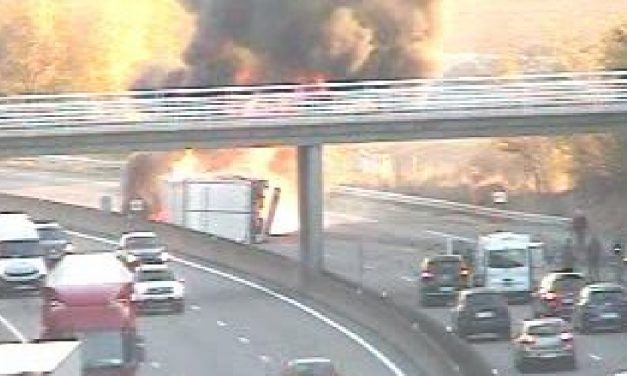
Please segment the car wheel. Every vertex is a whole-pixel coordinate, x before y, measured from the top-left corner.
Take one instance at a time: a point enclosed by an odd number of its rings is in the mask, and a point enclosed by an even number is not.
[[[567,370],[569,370],[573,371],[577,369],[577,364],[575,356],[570,356],[572,357],[567,358],[566,363],[565,365]]]
[[[528,373],[530,370],[529,364],[523,359],[521,358],[517,358],[515,361],[515,368],[521,373]]]
[[[175,313],[179,313],[180,314],[185,312],[185,303],[181,301],[176,303],[174,309]]]
[[[584,319],[580,317],[578,321],[579,322],[578,329],[581,334],[589,334],[591,331],[591,329],[589,325]]]
[[[426,294],[422,293],[420,295],[420,305],[423,307],[429,307],[433,304],[432,303],[430,299]]]

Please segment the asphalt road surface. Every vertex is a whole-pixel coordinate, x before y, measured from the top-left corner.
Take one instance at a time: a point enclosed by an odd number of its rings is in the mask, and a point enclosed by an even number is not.
[[[377,291],[399,303],[417,306],[417,267],[421,258],[428,254],[441,251],[446,245],[444,235],[453,235],[461,238],[472,239],[480,233],[498,228],[531,233],[551,244],[558,244],[566,236],[563,231],[555,227],[506,222],[460,214],[437,212],[386,204],[349,199],[333,199],[327,202],[326,248],[325,263],[329,270]],[[45,178],[33,172],[21,172],[3,190],[50,198],[63,187],[73,187],[75,203],[96,207],[98,196],[116,192],[117,183],[112,181],[101,181],[95,184],[90,180],[58,173],[46,173]],[[627,334],[596,334],[592,335],[575,335],[579,367],[577,371],[563,373],[569,375],[608,375],[614,370],[627,367],[624,346],[627,341]],[[496,375],[513,375],[517,374],[512,364],[511,347],[508,342],[493,342],[487,341],[474,344],[494,368]],[[297,257],[297,238],[293,236],[273,238],[263,248],[292,257]],[[424,310],[445,325],[449,324],[448,308],[433,308]],[[511,306],[515,324],[529,315],[529,308],[524,306]],[[190,310],[186,315],[192,315],[194,311]],[[242,346],[248,350],[254,346]]]

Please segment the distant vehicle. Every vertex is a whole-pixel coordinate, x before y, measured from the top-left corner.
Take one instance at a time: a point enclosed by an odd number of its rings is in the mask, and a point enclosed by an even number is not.
[[[40,243],[44,250],[46,259],[50,261],[57,261],[67,254],[74,252],[74,247],[67,233],[57,221],[49,221],[37,220],[34,221],[39,237]]]
[[[582,333],[588,333],[594,330],[602,330],[627,331],[627,295],[624,287],[614,283],[599,283],[586,286],[581,290],[577,304],[575,306],[573,314],[573,322],[575,329]]]
[[[170,268],[164,264],[156,265],[141,265],[135,270],[135,274],[133,292],[131,299],[138,309],[148,311],[166,309],[172,310],[179,313],[185,311],[185,305],[184,301],[185,293],[185,287],[182,279],[178,279]]]
[[[121,236],[118,247],[116,251],[120,260],[124,262],[129,268],[134,268],[142,264],[159,264],[169,261],[169,256],[164,245],[160,241],[154,232],[146,231],[127,232]]]
[[[427,306],[431,305],[435,302],[448,302],[456,297],[458,292],[468,286],[469,276],[469,270],[465,263],[460,255],[455,255],[443,254],[425,258],[421,265],[421,269],[419,289],[420,301],[423,306]]]
[[[572,370],[577,368],[575,347],[573,334],[569,330],[567,324],[562,318],[543,318],[538,319],[523,321],[520,335],[513,340],[514,348],[514,363],[516,368],[521,372],[530,372],[534,367],[551,366],[556,365],[560,360],[565,368]]]
[[[542,280],[538,289],[533,295],[531,305],[534,317],[561,317],[569,320],[575,307],[575,303],[580,292],[586,284],[585,278],[581,273],[569,272],[553,272],[546,275]]]
[[[25,213],[0,213],[0,294],[29,290],[39,291],[47,274],[47,269],[44,258],[44,251],[40,244],[39,236],[34,223]]]
[[[285,370],[283,371],[282,376],[339,376],[331,360],[324,358],[303,358],[290,361],[287,365]]]
[[[68,341],[41,341],[34,343],[0,343],[0,375],[7,376],[41,375],[52,376],[81,376],[80,349],[80,344],[78,341],[70,340]]]
[[[499,232],[479,237],[478,246],[473,258],[474,271],[473,276],[475,285],[488,287],[506,295],[510,300],[528,301],[536,280],[544,274],[545,264],[542,243],[534,242],[529,234],[517,234],[509,232]]]
[[[46,281],[43,291],[42,318],[42,339],[78,339],[81,343],[81,362],[84,376],[110,375],[115,376],[133,376],[144,356],[143,340],[137,333],[136,313],[130,301],[133,281],[133,277],[126,267],[111,253],[89,253],[91,254],[69,255],[60,260],[51,271]]]
[[[506,340],[511,340],[511,318],[508,306],[504,297],[496,291],[486,288],[474,288],[460,292],[457,304],[452,310],[452,320],[453,329],[460,337],[464,338],[481,334],[495,334],[500,338]]]

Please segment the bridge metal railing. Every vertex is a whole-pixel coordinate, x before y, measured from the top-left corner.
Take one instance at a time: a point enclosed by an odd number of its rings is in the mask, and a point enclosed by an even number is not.
[[[479,77],[448,79],[424,79],[295,85],[276,85],[195,89],[169,89],[149,91],[131,91],[116,93],[85,93],[0,96],[0,129],[6,132],[26,130],[32,131],[81,130],[100,132],[126,130],[173,130],[184,129],[261,126],[296,126],[306,124],[326,125],[369,122],[390,122],[402,120],[423,120],[485,118],[507,116],[613,113],[627,111],[627,71],[611,71],[492,77]]]

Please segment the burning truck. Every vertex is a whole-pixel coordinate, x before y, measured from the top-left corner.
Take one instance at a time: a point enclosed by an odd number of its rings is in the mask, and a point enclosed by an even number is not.
[[[121,212],[125,214],[137,214],[145,219],[169,223],[240,243],[248,244],[261,242],[272,233],[272,224],[279,200],[280,188],[275,187],[272,192],[272,197],[267,197],[270,185],[267,180],[232,175],[202,172],[205,167],[191,150],[186,150],[184,156],[176,161],[176,155],[148,153],[134,154],[128,160],[122,179],[123,192]],[[142,202],[141,213],[133,213],[132,203],[138,200]]]

